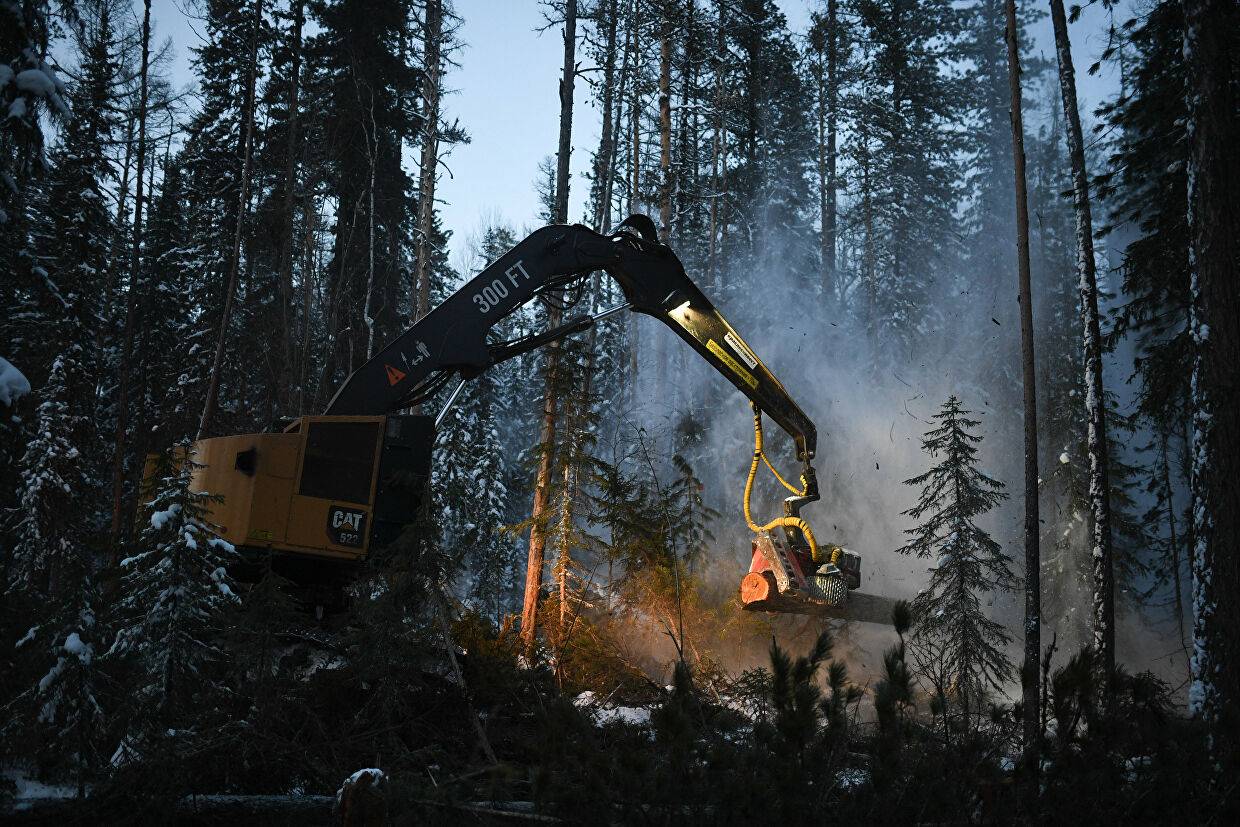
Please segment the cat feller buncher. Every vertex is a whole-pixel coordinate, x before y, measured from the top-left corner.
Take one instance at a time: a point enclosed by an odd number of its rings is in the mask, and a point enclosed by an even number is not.
[[[427,489],[435,431],[465,382],[505,360],[589,328],[605,317],[627,309],[660,319],[752,401],[756,441],[744,498],[744,517],[754,533],[751,570],[742,583],[742,602],[748,610],[844,615],[850,589],[860,585],[860,557],[834,545],[819,544],[800,510],[820,498],[813,466],[817,430],[780,383],[690,279],[675,254],[658,240],[652,220],[635,214],[612,235],[602,235],[582,226],[551,225],[535,231],[389,344],[347,378],[321,416],[300,416],[273,432],[208,438],[196,443],[194,488],[223,496],[211,509],[210,519],[248,562],[235,567],[242,580],[254,576],[268,559],[273,569],[307,588],[310,602],[328,605],[370,550],[391,542],[415,514]],[[536,297],[570,307],[590,272],[604,271],[618,283],[627,303],[514,341],[493,341],[489,334],[501,320]],[[801,469],[798,487],[775,475],[790,491],[781,516],[764,524],[752,518],[749,502],[760,462],[772,468],[761,442],[763,413],[793,437]],[[455,381],[455,388],[437,417],[404,413]]]

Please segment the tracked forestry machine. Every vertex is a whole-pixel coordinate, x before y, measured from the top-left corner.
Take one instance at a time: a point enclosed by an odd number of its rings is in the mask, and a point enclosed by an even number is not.
[[[498,363],[589,328],[607,316],[628,309],[662,321],[752,402],[756,440],[743,500],[745,520],[754,533],[751,567],[740,586],[746,610],[850,616],[850,592],[860,586],[860,556],[836,546],[818,542],[800,510],[820,498],[813,463],[817,429],[750,347],[689,278],[677,256],[658,240],[652,220],[635,214],[608,236],[579,225],[550,225],[533,232],[347,377],[321,416],[301,416],[270,432],[206,438],[196,442],[194,488],[222,496],[209,517],[248,562],[238,565],[238,576],[247,580],[265,564],[321,596],[311,600],[326,604],[371,550],[392,541],[413,518],[427,490],[435,431],[464,384]],[[568,321],[550,330],[511,341],[492,341],[491,332],[501,320],[535,298],[561,299],[598,270],[616,280],[626,300],[624,305]],[[763,447],[762,420],[764,413],[793,438],[801,468],[798,486],[788,483],[769,461]],[[789,491],[780,516],[766,523],[752,518],[750,499],[759,465],[764,463]],[[455,387],[438,416],[404,414],[455,381]],[[863,598],[855,619],[867,620],[872,613]]]

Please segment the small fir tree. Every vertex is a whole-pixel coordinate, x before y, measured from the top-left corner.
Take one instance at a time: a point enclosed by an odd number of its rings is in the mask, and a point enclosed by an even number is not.
[[[970,432],[980,424],[953,394],[934,417],[940,423],[924,435],[923,450],[940,461],[923,474],[905,481],[922,489],[916,506],[902,513],[921,522],[905,532],[912,539],[897,552],[924,558],[937,557],[929,584],[914,601],[914,639],[930,640],[942,649],[957,701],[966,715],[977,707],[988,688],[998,688],[1011,672],[1013,666],[1004,651],[1011,638],[1001,624],[987,617],[980,602],[983,592],[1014,589],[1015,581],[1007,554],[975,521],[1006,498],[1002,484],[977,469],[977,447],[983,438]]]

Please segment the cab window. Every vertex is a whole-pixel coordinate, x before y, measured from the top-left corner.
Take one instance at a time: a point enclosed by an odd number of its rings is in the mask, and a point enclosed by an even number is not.
[[[310,422],[307,430],[305,455],[299,490],[301,495],[360,504],[369,504],[380,422]]]

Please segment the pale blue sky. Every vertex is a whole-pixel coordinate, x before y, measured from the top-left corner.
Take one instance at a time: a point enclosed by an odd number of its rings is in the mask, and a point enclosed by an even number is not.
[[[446,169],[438,188],[444,227],[453,231],[453,264],[457,262],[468,237],[489,220],[501,218],[519,229],[536,225],[539,205],[533,184],[540,159],[555,152],[558,132],[558,83],[563,50],[559,27],[538,33],[544,22],[542,5],[536,0],[454,0],[457,13],[464,20],[458,35],[464,46],[455,56],[460,66],[449,73],[446,84],[454,91],[445,101],[446,115],[459,119],[472,138],[471,144],[454,147],[445,160]],[[1071,26],[1083,114],[1088,114],[1096,103],[1115,88],[1114,77],[1091,78],[1084,71],[1100,52],[1105,31],[1105,13],[1095,5],[1086,9],[1080,22]],[[153,0],[155,30],[160,39],[171,37],[175,49],[174,82],[181,86],[194,82],[187,62],[201,28],[185,17],[186,0]],[[573,219],[583,215],[587,187],[581,176],[597,143],[599,114],[591,105],[587,84],[577,82],[571,210]],[[794,33],[806,30],[811,9],[823,6],[822,0],[779,0]],[[1033,33],[1038,51],[1053,60],[1053,40],[1048,16],[1041,19]]]

